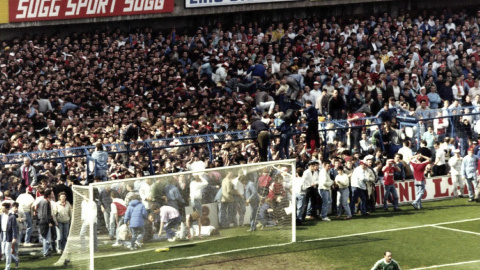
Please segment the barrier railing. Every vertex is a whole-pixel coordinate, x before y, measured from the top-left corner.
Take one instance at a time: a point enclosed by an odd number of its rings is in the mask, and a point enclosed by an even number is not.
[[[122,154],[128,154],[140,152],[145,152],[148,157],[150,175],[154,173],[153,158],[153,152],[158,150],[194,146],[202,146],[207,149],[210,161],[214,160],[214,144],[257,139],[254,130],[244,130],[224,133],[217,133],[142,141],[127,143],[121,143],[104,145],[104,149],[109,155]],[[476,106],[470,107],[458,107],[454,108],[420,111],[411,116],[397,116],[397,121],[400,129],[406,129],[412,144],[412,149],[418,149],[420,140],[427,129],[436,119],[443,119],[448,121],[447,134],[454,138],[467,132],[459,125],[459,116],[471,119],[470,123],[475,137],[480,129],[473,125],[480,119],[480,109]],[[30,158],[32,162],[50,161],[54,160],[61,163],[63,171],[65,171],[65,160],[72,158],[85,158],[87,165],[91,159],[91,154],[95,150],[95,146],[85,146],[72,148],[24,153],[15,153],[0,156],[0,166],[22,163],[24,158]],[[371,130],[372,128],[378,132],[370,132],[369,136],[375,136],[375,140],[379,140],[379,145],[384,151],[383,137],[380,118],[375,117],[358,119],[364,123],[360,126],[346,120],[333,120],[319,123],[319,131],[326,154],[329,150],[328,142],[329,132],[335,132],[335,137],[343,141],[347,140],[347,131],[354,129]],[[87,167],[87,173],[94,173],[94,168]],[[296,134],[304,133],[300,126]],[[276,132],[273,137],[280,136]],[[350,142],[355,143],[351,138]]]

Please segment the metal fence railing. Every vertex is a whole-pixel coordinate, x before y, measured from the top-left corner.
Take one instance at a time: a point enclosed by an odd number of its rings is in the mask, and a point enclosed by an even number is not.
[[[411,140],[412,151],[418,149],[420,142],[425,136],[429,126],[433,127],[435,139],[442,139],[446,137],[454,138],[455,144],[464,152],[465,142],[472,138],[477,139],[477,135],[480,131],[480,109],[475,106],[470,107],[460,107],[445,109],[418,111],[414,114],[409,116],[397,115],[394,130],[401,133],[402,140]],[[128,143],[121,143],[104,145],[104,150],[111,156],[123,155],[127,161],[130,154],[141,153],[143,158],[148,162],[148,170],[150,174],[154,174],[154,168],[153,161],[160,150],[165,150],[179,149],[183,147],[201,147],[207,153],[210,160],[214,159],[216,154],[214,146],[235,142],[256,139],[256,134],[252,129],[232,132],[218,133],[172,138],[166,138]],[[375,142],[375,147],[384,150],[388,142],[384,142],[386,136],[383,132],[382,121],[376,117],[358,119],[362,122],[360,126],[346,120],[333,120],[319,123],[319,133],[324,151],[326,155],[330,150],[332,136],[338,141],[347,142],[353,149],[359,139],[357,134],[351,134],[359,131],[367,133],[368,139]],[[92,162],[91,155],[95,149],[94,145],[82,147],[23,153],[15,153],[0,156],[0,166],[22,163],[23,159],[27,157],[33,162],[49,161],[53,160],[62,164],[62,171],[65,172],[66,160],[75,159],[84,160],[84,165]],[[95,166],[86,166],[87,174],[94,173]],[[304,127],[297,128],[297,135],[304,132]],[[447,126],[439,131],[439,122]],[[278,132],[272,132],[274,137],[279,137]],[[463,123],[466,118],[468,120],[467,124]],[[352,129],[357,131],[351,133]]]

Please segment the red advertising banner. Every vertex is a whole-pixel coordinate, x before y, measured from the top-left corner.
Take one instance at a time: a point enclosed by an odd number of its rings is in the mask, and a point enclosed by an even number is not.
[[[421,199],[426,201],[439,199],[453,197],[457,191],[454,192],[453,187],[452,179],[447,176],[442,177],[435,177],[426,179],[426,183],[425,192]],[[414,180],[408,180],[406,181],[397,181],[395,184],[399,198],[399,203],[409,203],[415,201],[415,189]],[[377,185],[376,188],[377,192],[376,205],[379,206],[383,205],[384,189],[381,185]],[[466,185],[461,193],[465,194],[469,194]]]
[[[98,17],[104,17],[133,15],[163,13],[171,13],[174,9],[174,0],[9,0],[9,22],[16,22],[38,21],[51,20],[63,20],[87,18]]]

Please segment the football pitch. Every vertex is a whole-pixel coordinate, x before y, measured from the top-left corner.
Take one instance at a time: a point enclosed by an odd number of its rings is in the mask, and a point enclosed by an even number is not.
[[[297,227],[297,243],[291,243],[290,227],[268,227],[263,230],[246,234],[247,227],[231,229],[222,231],[222,236],[204,238],[196,241],[171,243],[167,242],[145,244],[142,249],[131,251],[123,248],[101,247],[101,251],[95,255],[95,269],[260,269],[264,270],[271,269],[370,269],[377,260],[383,257],[384,250],[390,250],[402,269],[480,269],[480,203],[467,203],[465,198],[460,198],[431,202],[425,202],[423,210],[415,210],[409,205],[403,205],[401,212],[385,212],[381,209],[367,217],[358,217],[348,221],[332,218],[332,222],[308,221],[303,226]],[[55,257],[44,259],[32,257],[21,258],[20,269],[74,269],[74,265],[63,267],[52,267],[59,257]],[[169,251],[155,253],[155,248],[170,247]]]

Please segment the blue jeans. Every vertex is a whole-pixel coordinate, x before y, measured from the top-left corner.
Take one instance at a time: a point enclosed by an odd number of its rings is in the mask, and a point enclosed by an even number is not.
[[[6,233],[2,233],[2,240],[1,245],[2,253],[4,254],[5,262],[6,260],[6,265],[5,269],[8,270],[10,269],[10,265],[13,259],[14,262],[18,262],[18,257],[13,254],[12,253],[12,242],[6,242]]]
[[[357,187],[352,187],[352,194],[353,192],[352,200],[350,203],[350,209],[352,213],[355,213],[355,205],[359,198],[361,199],[360,206],[360,210],[362,214],[365,214],[366,212],[366,201],[367,199],[363,190]]]
[[[108,181],[108,179],[107,170],[98,170],[97,168],[95,175],[97,177],[101,177],[101,178],[103,182]]]
[[[29,212],[25,212],[26,220],[27,225],[26,226],[25,243],[30,243],[33,226],[32,228],[32,220],[31,213]]]
[[[51,245],[51,228],[53,227],[49,227],[47,236],[46,237],[42,237],[43,243],[43,255],[45,255],[49,252]]]
[[[281,133],[280,138],[279,151],[280,159],[285,159],[285,157],[288,159],[290,159],[289,150],[289,142],[292,136],[289,131],[285,133]]]
[[[412,203],[418,207],[418,208],[422,208],[421,200],[424,194],[425,190],[425,183],[423,182],[415,181],[415,192],[416,196],[414,202]]]
[[[171,229],[181,224],[182,218],[183,217],[179,216],[178,217],[168,220],[164,225],[164,229],[166,233],[168,239],[175,237],[175,232]],[[133,239],[133,236],[132,237]]]
[[[228,228],[233,221],[233,219],[235,211],[234,206],[234,202],[221,202],[220,210],[221,214],[220,226],[224,228]]]
[[[320,189],[320,194],[322,198],[322,205],[321,214],[322,218],[326,218],[329,210],[331,206],[332,201],[331,199],[330,190],[324,189]]]
[[[351,217],[352,216],[350,206],[348,205],[349,193],[349,189],[347,186],[346,188],[340,189],[337,192],[337,215],[340,216],[342,215],[342,205],[347,217]]]
[[[131,241],[131,247],[133,248],[135,247],[135,243],[136,241],[140,242],[143,240],[143,236],[145,232],[145,228],[143,227],[130,227],[130,230],[132,234]]]
[[[195,207],[195,208],[197,211],[200,217],[202,216],[202,204],[201,199],[191,199],[190,204],[191,202],[191,206]]]
[[[242,226],[244,223],[244,218],[246,211],[246,205],[245,200],[243,197],[234,195],[235,205],[235,212],[233,220],[234,224],[237,225]],[[238,222],[237,224],[236,213],[237,211],[239,215]]]
[[[250,230],[255,231],[256,229],[256,219],[258,211],[259,205],[259,201],[257,200],[255,201],[250,201],[251,216],[250,217]]]
[[[469,198],[473,200],[475,196],[475,191],[478,185],[478,181],[474,178],[466,178],[466,183],[469,195]]]
[[[305,211],[306,206],[306,195],[304,194],[298,194],[297,193],[296,198],[297,215],[296,219],[299,220],[303,221],[303,216],[302,216]]]
[[[60,250],[64,250],[66,246],[69,230],[69,222],[64,223],[60,222],[58,222],[59,235],[57,235],[57,239],[59,239],[59,243],[58,248]]]
[[[468,138],[459,138],[460,148],[461,156],[465,156],[467,155],[467,151],[469,146],[468,142]]]
[[[81,246],[83,249],[87,249],[90,247],[86,245],[85,240],[85,235],[90,235],[90,229],[89,231],[90,226],[91,225],[85,222],[82,225],[80,233],[80,238]],[[97,250],[98,250],[97,228],[97,223],[94,223],[94,229],[93,227],[94,237],[94,249]]]
[[[111,215],[109,211],[105,210],[103,213],[105,224],[106,227],[108,231],[110,236],[113,237],[115,236],[115,228],[111,226],[110,218],[110,214]]]
[[[395,185],[385,185],[384,188],[384,196],[383,201],[384,205],[384,209],[388,209],[388,205],[387,200],[389,198],[390,194],[393,196],[393,205],[394,209],[397,209],[398,207],[398,195]]]

